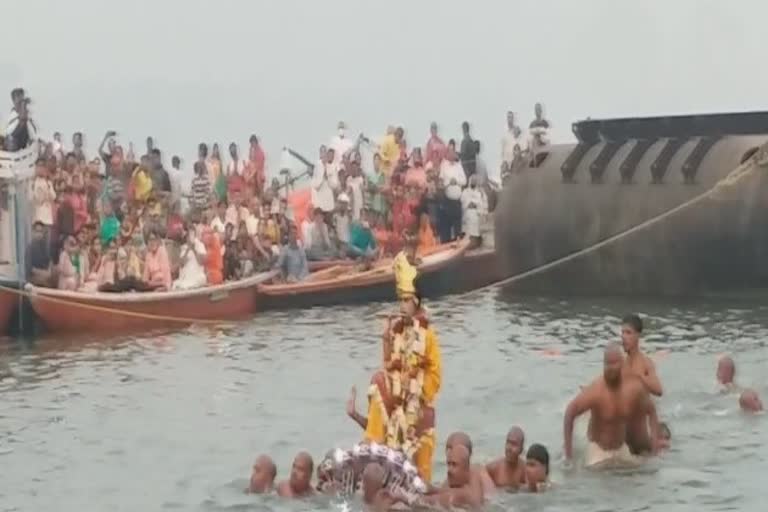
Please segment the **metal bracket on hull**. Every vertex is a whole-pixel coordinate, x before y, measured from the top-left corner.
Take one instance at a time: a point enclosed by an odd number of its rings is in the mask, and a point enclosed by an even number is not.
[[[701,137],[692,151],[684,163],[681,170],[685,184],[691,184],[695,183],[695,177],[703,160],[707,154],[722,137],[718,136],[711,136],[709,137]]]
[[[661,184],[667,171],[671,161],[679,150],[689,139],[688,137],[682,137],[678,138],[670,138],[656,159],[651,166],[652,183],[657,184]]]
[[[635,144],[620,166],[621,182],[624,184],[631,184],[638,165],[643,156],[648,150],[659,138],[637,139]]]
[[[589,150],[597,143],[595,142],[579,142],[573,150],[567,157],[561,167],[562,179],[563,183],[573,183],[575,174],[581,161]]]
[[[608,165],[618,151],[626,142],[626,140],[615,141],[607,142],[600,151],[600,152],[589,168],[591,179],[592,184],[598,184],[603,182],[603,176]]]

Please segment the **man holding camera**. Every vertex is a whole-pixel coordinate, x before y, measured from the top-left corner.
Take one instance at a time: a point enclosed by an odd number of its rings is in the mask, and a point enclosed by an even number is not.
[[[10,117],[6,128],[5,139],[5,149],[9,151],[19,151],[24,149],[31,145],[37,138],[37,128],[29,113],[29,105],[32,101],[25,96],[25,91],[21,88],[16,88],[11,92],[11,96],[13,104]]]

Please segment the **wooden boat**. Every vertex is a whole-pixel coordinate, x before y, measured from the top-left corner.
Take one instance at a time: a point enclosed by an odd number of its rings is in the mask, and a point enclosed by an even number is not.
[[[32,307],[49,331],[55,332],[66,331],[86,332],[147,330],[154,328],[183,326],[193,322],[189,319],[202,320],[237,320],[252,314],[257,310],[256,289],[259,284],[274,277],[274,272],[265,272],[246,279],[192,290],[160,292],[92,293],[65,291],[28,285]]]
[[[313,272],[306,280],[299,283],[284,283],[264,282],[258,286],[259,301],[262,308],[295,308],[388,300],[396,300],[395,283],[391,258],[377,262],[371,269],[360,271],[351,268],[347,265],[336,266]],[[451,292],[455,279],[448,277],[455,273],[460,273],[469,242],[461,241],[456,243],[439,246],[435,251],[423,256],[419,266],[421,291],[424,296],[432,297]]]
[[[18,294],[6,289],[0,289],[0,336],[7,334],[12,315],[15,312],[20,301]],[[3,279],[0,279],[0,286],[11,288],[18,288],[18,283],[14,282],[9,282]]]

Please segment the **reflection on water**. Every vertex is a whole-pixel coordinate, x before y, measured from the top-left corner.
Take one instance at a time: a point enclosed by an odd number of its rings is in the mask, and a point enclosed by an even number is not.
[[[0,359],[0,460],[6,469],[0,491],[2,510],[230,510],[343,510],[328,501],[288,503],[272,498],[255,498],[242,493],[253,457],[263,451],[273,455],[284,477],[295,452],[304,448],[319,456],[333,445],[347,446],[360,439],[360,431],[344,414],[344,403],[351,384],[363,390],[380,356],[378,333],[389,305],[376,305],[266,314],[244,324],[156,333],[141,338],[41,340],[31,347],[7,346]],[[732,302],[681,303],[509,298],[494,291],[433,302],[428,306],[441,339],[445,381],[438,405],[438,432],[441,442],[451,430],[465,430],[474,437],[476,463],[502,454],[504,434],[513,423],[524,426],[528,443],[542,442],[551,449],[556,490],[545,496],[499,495],[488,510],[718,510],[759,510],[768,439],[764,417],[744,417],[738,410],[736,397],[718,393],[713,382],[717,355],[727,351],[735,355],[738,366],[737,380],[766,393],[765,372],[768,307]],[[659,409],[673,431],[673,450],[640,471],[612,475],[562,470],[562,411],[577,389],[600,370],[602,345],[617,338],[617,319],[629,310],[647,316],[646,350],[666,354],[657,362],[666,390]],[[435,475],[443,475],[445,469],[438,451]]]

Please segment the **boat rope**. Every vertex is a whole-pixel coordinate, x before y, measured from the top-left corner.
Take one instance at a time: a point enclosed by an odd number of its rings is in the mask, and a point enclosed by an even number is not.
[[[0,290],[29,298],[33,297],[37,300],[42,300],[71,307],[100,312],[147,320],[157,321],[169,323],[190,324],[212,324],[220,325],[224,323],[231,323],[231,321],[209,319],[193,318],[138,312],[117,308],[84,303],[74,300],[70,300],[38,293],[32,293],[28,291],[0,285]]]
[[[464,296],[494,288],[504,287],[522,280],[545,272],[559,266],[589,254],[653,226],[670,217],[699,203],[713,196],[725,188],[733,185],[768,164],[768,145],[765,145],[749,159],[737,167],[707,190],[682,203],[647,220],[601,240],[585,248],[577,250],[557,259],[485,286],[459,294],[457,296]]]

